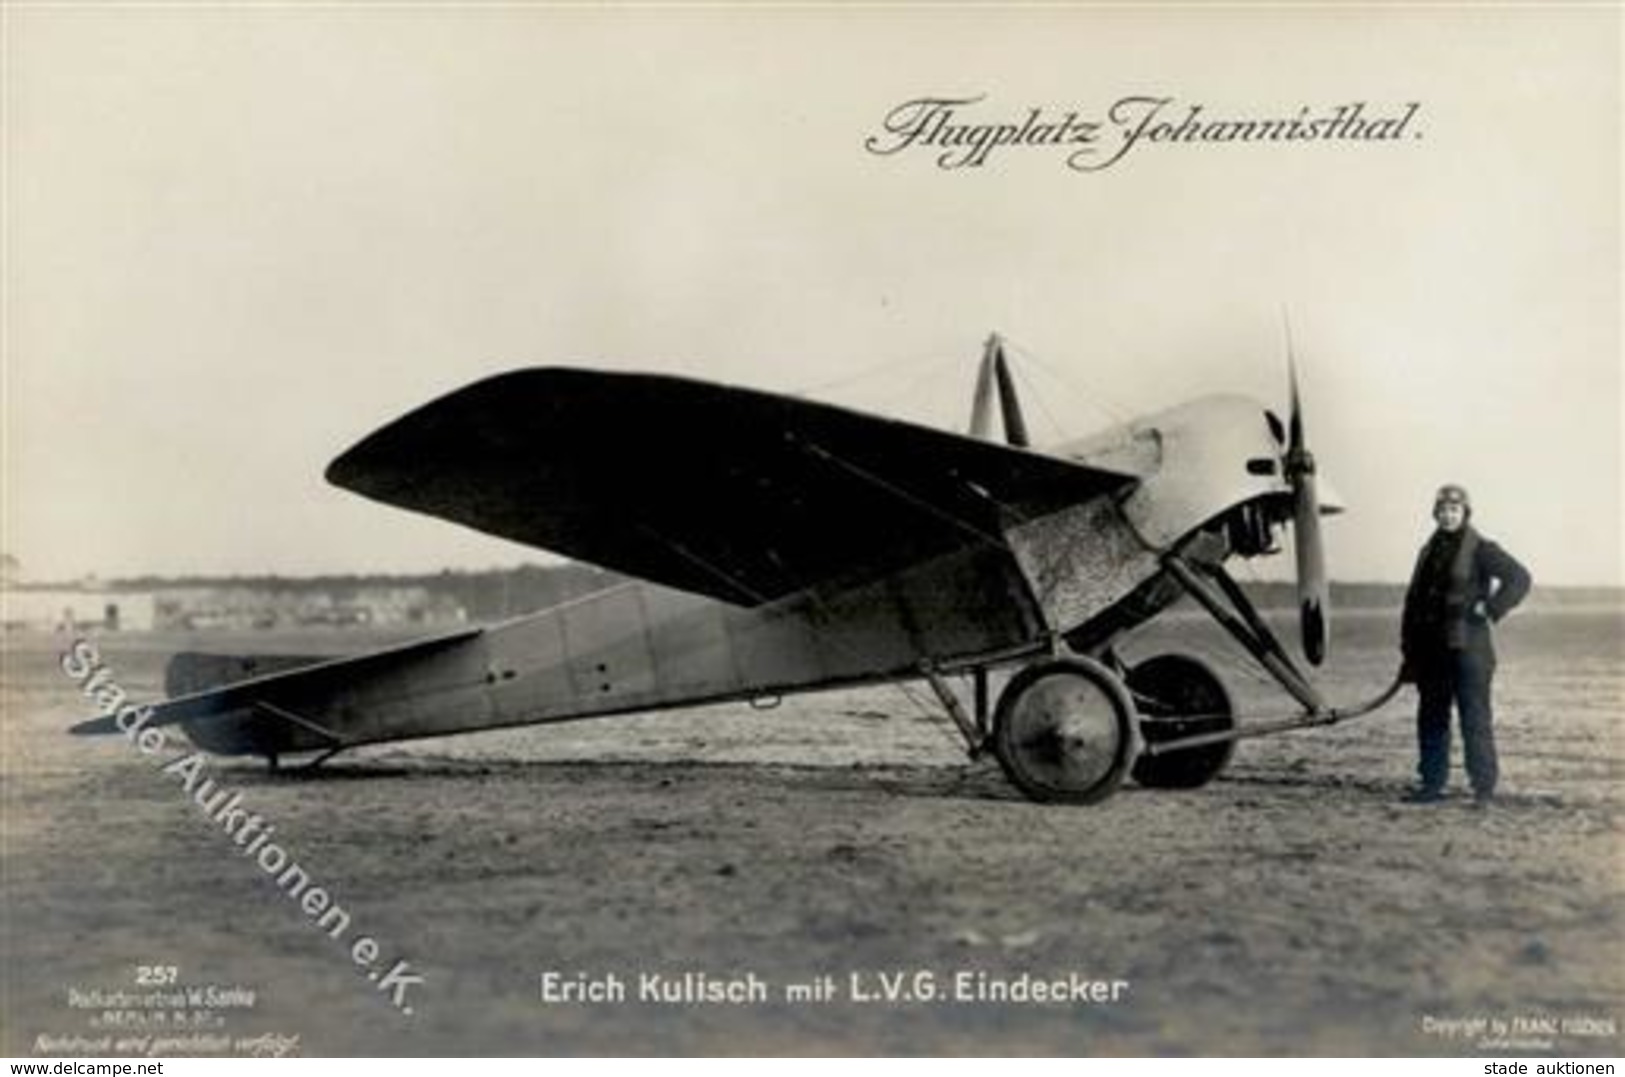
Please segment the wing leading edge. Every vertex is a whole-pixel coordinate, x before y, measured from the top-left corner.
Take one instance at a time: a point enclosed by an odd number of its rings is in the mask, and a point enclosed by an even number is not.
[[[494,376],[441,397],[374,432],[329,464],[328,481],[364,496],[677,588],[749,606],[834,580],[873,577],[977,541],[1002,545],[1001,527],[1133,484],[1133,476],[797,398],[669,376],[536,367]]]

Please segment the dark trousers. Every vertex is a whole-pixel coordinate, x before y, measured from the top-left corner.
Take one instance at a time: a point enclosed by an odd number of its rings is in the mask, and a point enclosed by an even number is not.
[[[1449,778],[1452,703],[1459,713],[1466,767],[1475,794],[1493,795],[1499,774],[1492,725],[1491,685],[1494,669],[1492,660],[1468,650],[1450,650],[1427,661],[1418,673],[1419,704],[1417,722],[1420,760],[1418,770],[1423,788],[1442,791]]]

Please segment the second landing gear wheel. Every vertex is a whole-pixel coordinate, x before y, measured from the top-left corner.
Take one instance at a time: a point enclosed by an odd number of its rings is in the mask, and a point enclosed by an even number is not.
[[[1122,683],[1106,667],[1083,657],[1039,661],[1022,670],[1007,684],[996,706],[992,739],[995,753],[1009,779],[1031,799],[1049,802],[1090,803],[1107,797],[1127,774],[1135,749],[1133,705]]]
[[[1147,745],[1199,734],[1230,731],[1235,725],[1233,704],[1223,683],[1204,662],[1186,655],[1170,654],[1153,657],[1131,668],[1125,681],[1142,716],[1140,731]],[[1143,755],[1134,763],[1133,776],[1141,786],[1170,789],[1200,787],[1215,777],[1229,761],[1235,744],[1227,741],[1157,756]]]

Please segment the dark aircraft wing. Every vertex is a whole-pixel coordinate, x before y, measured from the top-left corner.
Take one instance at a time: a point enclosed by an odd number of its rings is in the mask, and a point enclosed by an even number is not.
[[[384,426],[335,460],[326,471],[329,482],[365,496],[653,581],[742,605],[756,605],[820,583],[877,576],[973,542],[1002,546],[1000,527],[1131,485],[1133,476],[811,401],[669,376],[537,367],[503,374],[461,388]]]

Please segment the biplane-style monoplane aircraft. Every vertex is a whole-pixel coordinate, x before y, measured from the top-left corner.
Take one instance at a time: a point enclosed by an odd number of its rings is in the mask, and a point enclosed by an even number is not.
[[[611,569],[636,579],[541,612],[344,659],[179,654],[169,663],[168,692],[145,725],[179,724],[195,743],[218,754],[315,755],[312,764],[355,745],[782,695],[846,685],[924,679],[933,687],[974,756],[990,748],[1012,781],[1035,800],[1089,802],[1106,796],[1129,774],[1148,787],[1198,787],[1220,772],[1238,738],[1340,720],[1225,569],[1226,560],[1272,554],[1287,524],[1294,530],[1304,657],[1318,665],[1328,644],[1327,599],[1316,466],[1306,443],[1295,377],[1287,422],[1245,397],[1205,397],[1086,439],[1039,451],[1030,442],[1000,338],[990,337],[983,355],[968,437],[797,398],[669,376],[557,368],[522,369],[467,385],[381,428],[330,463],[328,481],[359,494]],[[1174,652],[1125,666],[1113,642],[1189,594],[1304,708],[1294,719],[1239,724],[1224,684],[1199,659]],[[1018,666],[989,710],[988,671]],[[76,732],[113,732],[106,717],[75,726]],[[968,708],[949,678],[969,678]],[[996,402],[1005,438],[992,437]]]

